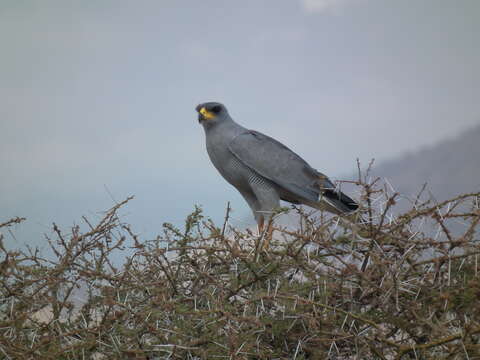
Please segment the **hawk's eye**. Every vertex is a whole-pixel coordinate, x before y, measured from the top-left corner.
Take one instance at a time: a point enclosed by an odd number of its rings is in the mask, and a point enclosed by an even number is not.
[[[211,110],[213,113],[218,114],[222,109],[223,108],[219,105],[216,105],[212,107]]]

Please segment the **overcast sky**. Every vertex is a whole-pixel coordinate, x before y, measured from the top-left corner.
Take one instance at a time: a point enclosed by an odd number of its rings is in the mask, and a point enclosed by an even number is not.
[[[237,122],[277,138],[305,158],[313,166],[335,178],[355,171],[355,158],[384,160],[455,135],[480,121],[480,21],[480,0],[455,0],[391,1],[383,0],[195,1],[137,0],[133,1],[1,0],[0,9],[0,222],[17,215],[29,218],[17,231],[16,244],[37,242],[54,221],[67,226],[85,215],[92,217],[128,195],[137,195],[128,208],[126,220],[147,237],[159,231],[163,222],[179,223],[192,209],[194,204],[201,204],[214,221],[221,219],[227,200],[232,202],[238,222],[252,220],[243,199],[221,178],[210,163],[205,150],[203,129],[198,125],[194,108],[198,103],[213,100],[223,102]]]

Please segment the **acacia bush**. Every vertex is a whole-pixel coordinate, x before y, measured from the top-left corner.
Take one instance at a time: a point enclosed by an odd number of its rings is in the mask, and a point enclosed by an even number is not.
[[[164,223],[161,234],[154,240],[141,239],[129,225],[124,223],[118,213],[130,198],[114,206],[95,224],[84,217],[85,231],[76,225],[66,234],[54,224],[54,236],[49,240],[54,256],[46,258],[36,250],[12,250],[0,245],[0,357],[10,359],[213,359],[480,359],[480,287],[478,261],[480,246],[476,231],[480,220],[479,193],[465,194],[441,203],[412,199],[410,211],[392,216],[399,195],[378,179],[368,182],[360,176],[362,210],[357,219],[341,219],[296,208],[290,211],[298,214],[298,227],[277,227],[269,248],[263,249],[264,236],[248,230],[241,231],[229,226],[230,210],[226,213],[225,222],[218,227],[197,209],[186,219],[184,229]],[[5,228],[24,220],[15,218],[0,225]],[[128,254],[120,265],[112,260],[120,254]]]

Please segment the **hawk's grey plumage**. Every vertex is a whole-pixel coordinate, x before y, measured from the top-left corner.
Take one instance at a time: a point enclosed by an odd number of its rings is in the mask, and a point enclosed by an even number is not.
[[[280,199],[295,204],[303,204],[337,214],[349,213],[357,209],[358,205],[349,197],[336,189],[333,183],[324,175],[313,168],[298,155],[276,140],[256,131],[249,130],[236,123],[230,116],[224,105],[216,102],[208,102],[197,106],[196,110],[199,114],[199,122],[203,125],[206,136],[206,146],[211,161],[224,178],[238,190],[248,203],[254,214],[257,223],[261,226],[275,208],[280,207]]]

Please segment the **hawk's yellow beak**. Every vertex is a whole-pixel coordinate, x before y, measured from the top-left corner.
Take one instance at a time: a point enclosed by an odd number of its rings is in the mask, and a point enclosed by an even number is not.
[[[213,119],[216,115],[212,112],[209,111],[204,108],[206,107],[202,107],[199,112],[203,117],[203,118],[208,120]]]

